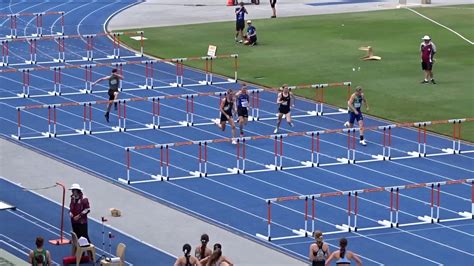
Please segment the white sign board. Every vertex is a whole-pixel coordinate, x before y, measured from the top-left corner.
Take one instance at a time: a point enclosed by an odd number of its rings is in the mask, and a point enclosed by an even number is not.
[[[214,57],[216,56],[217,46],[211,45],[209,45],[208,49],[207,56]]]

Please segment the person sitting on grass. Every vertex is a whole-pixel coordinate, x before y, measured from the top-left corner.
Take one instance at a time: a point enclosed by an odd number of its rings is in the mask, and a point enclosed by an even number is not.
[[[256,29],[252,24],[251,20],[248,20],[247,23],[247,33],[245,37],[246,39],[244,43],[246,45],[253,46],[257,44],[257,36]]]

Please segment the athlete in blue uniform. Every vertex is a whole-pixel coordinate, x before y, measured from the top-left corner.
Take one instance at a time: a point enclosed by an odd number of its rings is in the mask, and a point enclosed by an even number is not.
[[[361,109],[363,103],[365,104],[366,110],[369,110],[368,102],[364,96],[362,89],[359,85],[356,89],[355,93],[353,93],[348,101],[349,115],[349,121],[345,122],[344,126],[351,128],[354,126],[355,119],[357,120],[359,125],[360,131],[360,141],[359,141],[361,145],[366,146],[367,144],[364,138],[364,124],[363,117]]]
[[[242,86],[239,92],[238,91],[236,95],[237,109],[238,119],[240,131],[240,135],[242,136],[244,135],[243,126],[247,124],[248,120],[249,95],[247,93],[247,88],[246,84],[242,84]]]
[[[248,20],[247,23],[247,32],[246,37],[245,35],[246,41],[245,40],[244,44],[247,45],[253,46],[257,44],[257,36],[256,29],[252,24],[251,20]]]
[[[350,266],[351,264],[351,260],[355,260],[357,266],[361,266],[362,262],[360,258],[354,253],[350,251],[346,250],[347,245],[348,243],[346,238],[341,238],[339,242],[340,248],[339,250],[333,252],[326,261],[326,266],[330,265],[331,260],[335,259],[336,261],[336,265],[345,266]]]
[[[111,75],[100,78],[94,82],[93,81],[92,86],[104,80],[108,80],[109,86],[108,94],[109,96],[109,103],[107,106],[107,110],[105,114],[106,121],[109,122],[109,115],[112,105],[112,101],[114,101],[118,99],[119,92],[119,88],[120,80],[123,80],[123,76],[118,73],[117,69],[113,69]],[[117,110],[117,102],[114,102],[115,110]]]
[[[277,104],[279,104],[278,114],[277,121],[277,125],[274,131],[274,134],[278,134],[283,115],[285,115],[288,124],[292,127],[295,125],[292,123],[291,114],[291,108],[289,107],[294,107],[295,99],[293,95],[289,90],[288,86],[286,84],[282,86],[282,92],[279,93],[277,97]]]
[[[232,130],[232,138],[236,138],[236,129],[235,124],[233,118],[233,111],[237,113],[237,108],[235,104],[235,101],[234,94],[232,90],[233,89],[229,89],[226,94],[225,98],[221,100],[220,107],[220,114],[221,112],[220,120],[220,124],[218,124],[218,127],[223,131],[225,131],[227,121],[230,125]],[[236,143],[235,139],[231,142],[236,145]]]

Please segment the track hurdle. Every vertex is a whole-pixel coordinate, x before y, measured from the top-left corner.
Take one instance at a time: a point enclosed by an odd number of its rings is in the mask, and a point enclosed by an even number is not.
[[[474,179],[461,179],[455,180],[404,185],[400,186],[380,187],[375,187],[350,191],[339,191],[306,195],[287,196],[267,199],[265,201],[265,206],[267,210],[267,217],[266,222],[267,234],[256,233],[257,238],[268,241],[273,241],[306,237],[312,237],[318,226],[318,221],[325,222],[316,217],[316,202],[322,202],[323,198],[332,197],[347,197],[347,222],[340,225],[332,225],[338,230],[325,232],[324,235],[331,235],[351,232],[370,231],[384,229],[405,227],[436,223],[444,223],[448,222],[474,219]],[[287,201],[304,201],[304,211],[296,211],[298,216],[303,216],[302,222],[303,226],[299,229],[291,229],[291,234],[282,236],[274,236],[272,228],[274,222],[272,218],[272,208],[274,213],[276,207]],[[369,193],[384,193],[389,196],[387,205],[389,220],[377,220],[378,225],[362,227],[358,226],[358,220],[361,210],[359,205],[361,200],[368,201],[369,199],[360,196]],[[470,186],[470,194],[462,196],[469,200],[470,206],[469,211],[457,212],[454,217],[448,217],[444,218],[440,217],[442,186],[463,185]],[[429,197],[428,208],[429,215],[416,216],[416,222],[408,221],[402,221],[398,214],[402,213],[400,199],[403,196],[402,191],[413,189],[426,189],[419,194],[427,193]],[[311,201],[311,214],[309,214],[309,201]],[[280,221],[277,226],[283,226]]]
[[[44,35],[40,34],[33,37],[24,36],[11,39],[2,40],[2,54],[3,62],[7,61],[7,57],[10,47],[7,42],[10,42],[12,46],[15,43],[27,42],[29,46],[30,60],[25,61],[25,63],[15,63],[10,65],[18,66],[25,64],[47,64],[69,62],[96,61],[115,59],[122,59],[142,57],[144,56],[144,31],[132,31],[130,32],[108,32],[92,34],[78,35],[66,35],[62,34],[56,35]],[[53,41],[57,43],[57,52],[58,56],[51,61],[37,62],[37,43],[40,42]],[[133,55],[129,55],[125,56],[120,54],[122,44],[120,36],[137,35],[138,33],[141,39],[140,43],[141,45],[140,52]],[[85,43],[85,53],[81,59],[74,59],[66,58],[66,46],[69,40],[83,40]],[[107,55],[106,57],[94,58],[94,48],[95,50],[94,41],[100,37],[110,37],[112,40],[112,48],[111,54]],[[78,53],[77,48],[75,48],[75,52]]]
[[[225,92],[211,92],[207,93],[185,94],[161,96],[121,99],[113,101],[103,100],[84,102],[69,102],[53,104],[31,105],[15,107],[18,113],[18,130],[17,135],[11,135],[16,139],[20,140],[60,137],[93,134],[99,134],[130,131],[138,131],[154,129],[211,125],[215,124],[214,119],[195,121],[194,112],[195,99],[199,97],[220,96]],[[47,118],[48,123],[47,134],[39,134],[26,136],[22,136],[21,131],[22,124],[21,113],[34,109],[48,109]],[[57,133],[56,128],[58,124],[56,117],[57,109],[70,107],[72,106],[83,106],[83,115],[78,117],[83,119],[83,128],[71,128],[66,132]],[[93,122],[92,118],[93,108],[97,105],[107,105],[107,104],[117,103],[117,125],[106,129],[94,130],[93,132],[92,126]],[[160,121],[162,116],[161,107],[161,102],[171,99],[179,99],[185,101],[185,115],[184,119],[175,123],[162,125]],[[127,127],[127,114],[129,105],[138,102],[149,102],[151,105],[149,116],[147,115],[150,119],[145,123],[140,123],[130,128]],[[61,95],[61,68],[57,68],[55,72],[57,84],[56,89],[51,94]],[[25,93],[28,93],[28,73],[28,69],[25,69]],[[264,90],[262,89],[249,90],[249,93]]]
[[[176,68],[176,81],[169,84],[174,87],[180,87],[187,86],[185,87],[204,85],[217,84],[236,83],[238,78],[237,74],[238,72],[238,54],[229,54],[231,55],[209,56],[198,57],[178,58],[174,58],[170,61],[175,64]],[[205,80],[202,80],[197,83],[193,84],[184,84],[184,62],[189,62],[191,61],[204,61],[205,65]],[[217,82],[213,81],[213,62],[218,59],[225,59],[227,58],[234,58],[234,74],[233,72],[234,79],[227,78],[226,81]]]
[[[47,16],[55,16],[60,15],[60,23],[61,31],[56,33],[58,35],[64,35],[64,16],[65,12],[61,11],[48,11],[50,12],[27,13],[4,14],[0,14],[0,18],[8,18],[10,22],[10,35],[4,36],[11,39],[24,37],[26,36],[18,36],[17,31],[17,26],[18,18],[23,17],[34,17],[35,19],[36,32],[31,35],[36,37],[43,36],[43,18]]]

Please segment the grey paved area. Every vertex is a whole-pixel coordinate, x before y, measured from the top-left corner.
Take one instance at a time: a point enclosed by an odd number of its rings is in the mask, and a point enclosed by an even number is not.
[[[230,21],[235,19],[234,11],[234,7],[226,5],[227,0],[147,0],[147,1],[123,11],[118,15],[112,18],[108,26],[109,30],[138,28],[158,26],[164,26],[224,21]],[[364,0],[353,0],[360,3],[346,4],[330,4],[314,6],[307,5],[307,3],[316,3],[321,4],[326,3],[349,2],[349,0],[278,0],[277,5],[277,17],[286,17],[308,15],[353,12],[390,9],[397,8],[399,0],[366,0],[371,2],[362,3]],[[268,0],[261,0],[261,5],[247,5],[248,13],[247,18],[254,19],[269,18],[271,15],[271,9]],[[463,4],[473,4],[474,0],[431,0],[432,4],[427,6]],[[407,0],[407,4],[410,6],[420,5],[422,0]],[[250,2],[250,0],[244,0],[244,2]]]
[[[86,196],[90,199],[92,211],[90,216],[99,221],[102,216],[108,217],[108,224],[139,239],[175,256],[183,255],[181,251],[183,243],[199,244],[199,237],[204,231],[210,235],[211,243],[220,242],[225,249],[225,254],[237,265],[307,265],[302,262],[252,241],[168,207],[123,188],[86,173],[8,141],[0,139],[0,176],[28,188],[36,188],[48,186],[60,181],[68,187],[73,183],[78,183],[84,188]],[[59,203],[61,199],[61,195],[57,188],[37,191],[36,192],[47,198]],[[123,216],[119,218],[110,217],[109,207],[120,208]]]

